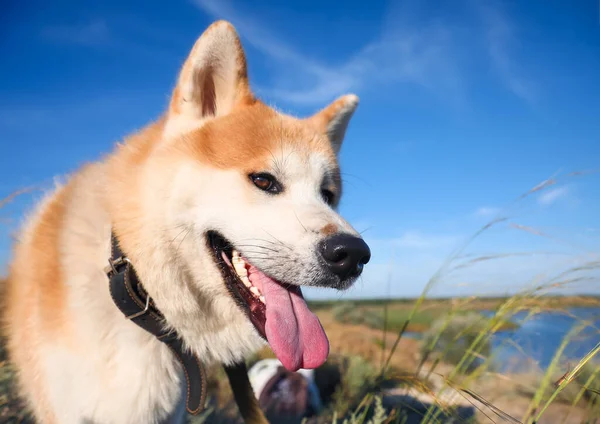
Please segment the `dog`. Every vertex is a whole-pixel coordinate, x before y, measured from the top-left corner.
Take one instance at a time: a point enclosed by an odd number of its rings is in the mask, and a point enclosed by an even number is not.
[[[151,297],[153,307],[162,314],[164,327],[206,366],[238,364],[267,343],[287,370],[312,369],[324,364],[329,352],[328,340],[316,315],[309,310],[301,292],[302,285],[345,290],[354,284],[370,257],[370,250],[357,231],[336,211],[342,194],[338,155],[350,120],[359,102],[356,94],[343,95],[310,117],[298,118],[278,111],[256,98],[250,87],[244,50],[235,28],[224,20],[210,25],[197,40],[181,68],[165,113],[95,162],[84,164],[38,203],[16,240],[6,283],[4,320],[9,356],[17,370],[20,389],[38,423],[65,424],[88,422],[97,424],[183,422],[185,415],[180,403],[185,396],[184,371],[172,349],[120,312],[109,292],[106,269],[111,260],[113,236],[147,293],[144,315]]]

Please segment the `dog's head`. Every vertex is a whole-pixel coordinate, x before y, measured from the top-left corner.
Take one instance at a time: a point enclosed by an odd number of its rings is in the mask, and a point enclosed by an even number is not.
[[[243,338],[257,338],[257,333],[268,340],[273,350],[288,369],[313,368],[324,362],[328,353],[328,341],[316,316],[309,311],[300,289],[304,285],[344,290],[353,284],[370,258],[369,248],[358,234],[336,211],[341,195],[341,179],[337,158],[347,126],[358,102],[355,95],[343,96],[311,117],[299,119],[278,112],[256,99],[249,86],[244,52],[234,28],[226,22],[218,22],[210,26],[196,43],[182,69],[171,99],[168,112],[160,127],[160,141],[150,147],[138,148],[136,154],[144,156],[144,206],[153,215],[144,225],[161,244],[169,266],[178,268],[178,279],[185,280],[204,309],[209,305],[228,322],[214,324],[212,344],[217,347],[219,332],[233,338],[231,323],[246,331],[250,321],[254,327]],[[183,299],[174,282],[168,281],[173,286],[148,287],[168,318],[179,311],[195,307],[190,299]],[[182,329],[187,341],[194,336]],[[190,323],[178,323],[182,328]]]

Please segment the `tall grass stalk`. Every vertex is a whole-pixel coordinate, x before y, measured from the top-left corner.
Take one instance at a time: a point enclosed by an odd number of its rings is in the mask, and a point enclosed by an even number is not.
[[[448,387],[448,383],[452,384],[457,374],[462,373],[471,365],[476,356],[472,353],[477,353],[479,348],[496,332],[499,327],[501,322],[499,318],[503,314],[496,313],[493,318],[489,320],[482,330],[478,333],[476,337],[469,347],[465,351],[464,355],[456,366],[452,370],[448,376],[444,380],[444,387],[442,388]],[[427,420],[436,420],[441,412],[440,409],[432,405],[428,410],[422,422],[425,423],[430,422]],[[506,301],[505,305],[510,303],[514,300],[511,298]],[[502,306],[499,312],[504,310]]]
[[[586,363],[594,366],[594,370],[585,381],[581,388],[574,399],[572,405],[575,407],[581,400],[585,394],[589,394],[592,385],[594,381],[600,381],[600,365],[596,364],[591,364],[591,362]],[[594,401],[590,403],[590,410],[594,408],[594,404],[596,404],[600,395],[600,392],[594,389],[592,397]],[[566,423],[569,417],[572,410],[570,410],[564,421],[562,421]],[[594,384],[595,388],[599,388],[600,384]]]
[[[586,354],[578,363],[565,377],[559,384],[536,416],[534,420],[530,420],[529,423],[534,423],[539,422],[541,417],[556,397],[567,385],[571,383],[583,366],[593,359],[596,354],[600,351],[600,342],[595,347]],[[564,349],[562,343],[560,347]]]

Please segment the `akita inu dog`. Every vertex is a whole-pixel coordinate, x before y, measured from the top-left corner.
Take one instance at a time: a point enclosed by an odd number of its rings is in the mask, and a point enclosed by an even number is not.
[[[194,378],[187,371],[200,363],[233,366],[268,342],[278,359],[290,370],[319,367],[329,355],[329,342],[317,317],[309,310],[300,290],[301,285],[345,289],[353,284],[370,258],[370,250],[360,236],[336,211],[341,193],[341,180],[337,157],[350,119],[359,101],[355,95],[345,95],[309,118],[294,118],[268,107],[254,96],[248,82],[245,54],[233,25],[219,20],[199,37],[181,70],[165,115],[121,143],[105,159],[84,166],[46,198],[28,221],[16,244],[5,291],[5,327],[10,357],[18,370],[22,392],[40,423],[151,423],[183,420],[182,397],[193,395]],[[181,355],[191,355],[201,361],[190,366]]]

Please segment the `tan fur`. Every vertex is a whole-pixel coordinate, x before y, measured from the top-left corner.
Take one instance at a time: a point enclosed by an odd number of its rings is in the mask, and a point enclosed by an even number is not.
[[[209,122],[199,129],[189,133],[183,137],[183,143],[177,144],[177,148],[182,150],[183,154],[192,156],[198,160],[220,168],[237,168],[246,173],[259,171],[266,168],[266,162],[284,141],[288,145],[297,151],[322,152],[330,161],[335,162],[335,157],[328,139],[297,120],[279,114],[259,101],[254,104],[239,110],[217,121]],[[226,145],[223,140],[230,140]]]
[[[336,225],[332,224],[328,224],[324,226],[324,227],[320,229],[320,233],[326,236],[329,235],[331,235],[337,232],[338,231],[338,227]]]
[[[337,154],[350,117],[358,101],[355,95],[344,96],[309,119],[299,119],[277,112],[255,98],[250,89],[242,46],[231,24],[221,21],[210,26],[195,44],[180,73],[166,114],[117,146],[109,156],[79,170],[43,202],[25,226],[15,247],[7,284],[5,315],[9,355],[19,372],[19,383],[39,422],[46,423],[157,423],[169,416],[181,420],[180,409],[182,372],[168,348],[125,318],[111,301],[104,269],[110,254],[110,232],[114,231],[148,291],[170,325],[205,363],[235,364],[263,345],[262,339],[228,293],[203,236],[210,228],[222,231],[234,244],[249,240],[259,246],[269,237],[288,247],[279,253],[292,255],[271,266],[258,256],[254,262],[280,277],[308,285],[318,276],[313,250],[320,237],[339,231],[358,234],[335,210],[341,191]],[[287,189],[279,197],[269,197],[251,184],[248,173],[270,171],[283,181]],[[325,204],[319,193],[324,185],[336,195],[333,207]]]
[[[66,290],[60,265],[60,251],[59,236],[68,194],[68,188],[59,189],[48,201],[39,215],[36,224],[31,228],[29,240],[15,246],[16,258],[11,267],[5,293],[5,315],[11,319],[7,328],[8,348],[12,360],[21,367],[21,383],[27,392],[32,392],[34,401],[31,406],[42,418],[44,422],[57,422],[47,406],[47,394],[43,384],[39,379],[39,361],[31,354],[42,340],[58,339],[70,344],[71,335],[64,305]],[[39,284],[32,284],[36,279]]]

